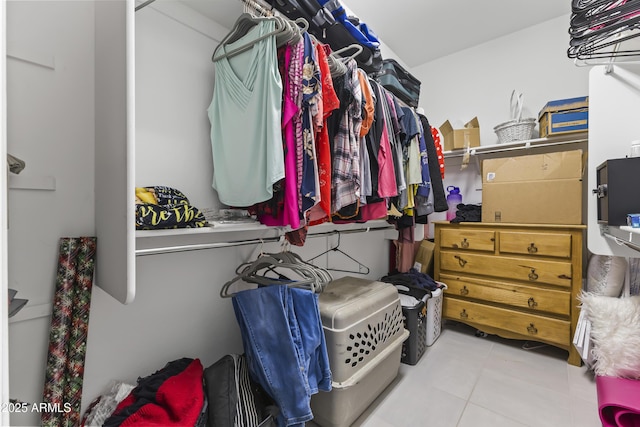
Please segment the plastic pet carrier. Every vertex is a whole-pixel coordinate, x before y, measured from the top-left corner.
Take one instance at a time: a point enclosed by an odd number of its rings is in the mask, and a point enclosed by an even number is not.
[[[311,397],[311,405],[314,416],[314,422],[323,427],[349,427],[397,376],[400,364],[402,344],[410,333],[404,329],[402,311],[398,292],[392,284],[351,277],[344,277],[329,283],[319,298],[319,305],[332,375],[332,392],[319,392]]]
[[[384,87],[410,106],[416,108],[418,107],[420,92],[421,82],[408,72],[396,61],[392,59],[384,59],[381,71],[376,74],[376,80]]]

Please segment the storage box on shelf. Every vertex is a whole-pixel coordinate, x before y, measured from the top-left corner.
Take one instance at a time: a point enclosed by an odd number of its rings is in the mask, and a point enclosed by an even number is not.
[[[501,158],[487,159],[482,162],[482,221],[493,223],[567,224],[580,224],[582,220],[582,194],[583,154],[581,149],[561,152]]]
[[[312,395],[311,405],[314,415],[314,422],[324,427],[347,427],[353,423],[397,375],[400,364],[402,344],[410,333],[404,329],[400,300],[396,288],[391,284],[347,276],[330,282],[319,297],[320,311],[333,378],[331,392]]]
[[[588,114],[589,96],[551,101],[546,104],[539,113],[538,118],[540,133],[540,138],[562,134],[577,132],[583,132],[588,130]]]
[[[449,120],[445,121],[439,128],[444,140],[444,151],[448,151],[470,147],[475,147],[480,146],[480,134],[479,123],[477,117],[474,118],[465,124],[463,128],[455,130]]]
[[[582,361],[572,342],[579,312],[577,296],[582,287],[582,256],[584,225],[541,225],[435,222],[436,251],[435,256],[435,279],[447,283],[443,306],[443,318],[459,321],[470,325],[482,331],[507,338],[539,341],[567,350],[569,354],[568,363],[579,366]]]

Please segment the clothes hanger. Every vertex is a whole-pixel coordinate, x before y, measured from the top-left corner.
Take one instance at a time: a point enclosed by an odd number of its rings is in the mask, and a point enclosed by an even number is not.
[[[332,52],[332,55],[336,55],[340,60],[345,61],[352,59],[355,59],[359,54],[363,52],[364,49],[362,45],[353,43],[355,44],[353,44],[349,45],[340,49],[336,50]],[[342,56],[341,54],[348,51],[352,50],[353,49],[357,50],[356,51],[356,52],[349,56]]]
[[[262,254],[254,261],[241,264],[236,270],[236,276],[232,279],[223,285],[220,291],[220,296],[224,298],[234,297],[234,294],[229,292],[231,285],[239,280],[260,285],[286,284],[288,286],[306,289],[316,293],[322,292],[327,283],[332,279],[330,274],[322,269],[309,263],[304,262],[296,255],[290,252],[281,252],[276,254],[266,253]],[[289,270],[301,278],[292,279],[279,271],[279,269]],[[273,273],[278,275],[278,277],[271,277],[263,275],[267,273]],[[267,270],[264,274],[259,274],[262,270]]]
[[[259,17],[255,17],[250,14],[245,14],[243,13],[234,26],[234,28],[223,40],[216,48],[212,56],[212,61],[215,62],[224,58],[229,58],[246,51],[250,49],[258,42],[273,36],[281,35],[284,31],[291,37],[287,26],[282,19],[278,18]],[[274,30],[255,39],[228,52],[218,55],[218,51],[226,44],[229,43],[229,39],[234,39],[239,40],[252,28],[259,23],[266,20],[274,21],[275,26]],[[252,20],[258,20],[253,26],[249,26]]]
[[[338,235],[338,240],[336,246],[325,251],[307,260],[309,262],[322,256],[328,253],[337,252],[343,255],[349,259],[355,262],[358,266],[358,270],[350,270],[328,267],[327,270],[344,272],[349,273],[353,273],[366,275],[370,273],[370,269],[365,265],[359,261],[354,258],[350,255],[339,248],[340,244],[340,238],[341,234],[339,231],[335,233]]]

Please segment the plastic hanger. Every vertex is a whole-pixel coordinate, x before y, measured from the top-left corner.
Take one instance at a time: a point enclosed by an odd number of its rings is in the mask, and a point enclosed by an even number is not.
[[[340,232],[335,232],[338,236],[338,240],[336,246],[325,251],[307,260],[309,262],[322,256],[328,253],[337,252],[343,255],[349,259],[355,262],[358,266],[358,270],[352,270],[340,269],[329,267],[328,266],[327,270],[344,272],[351,273],[361,274],[366,275],[370,273],[370,269],[365,265],[359,261],[354,258],[350,255],[339,248],[340,244]]]
[[[289,32],[289,28],[281,18],[255,17],[250,14],[242,14],[234,26],[234,28],[223,40],[216,48],[212,56],[212,61],[215,62],[224,58],[228,58],[244,52],[252,48],[258,42],[273,36],[288,34],[289,39],[294,36]],[[274,22],[275,26],[274,30],[255,39],[228,52],[222,54],[218,54],[219,49],[226,44],[232,42],[229,40],[240,40],[252,28],[263,20],[270,20]],[[255,24],[251,25],[252,21]]]
[[[333,50],[332,55],[338,56],[340,60],[346,61],[351,59],[355,59],[359,54],[363,52],[364,49],[362,45],[358,44],[352,44],[350,45],[334,51]],[[353,50],[354,48],[356,52],[349,56],[342,56],[341,54],[348,51]]]

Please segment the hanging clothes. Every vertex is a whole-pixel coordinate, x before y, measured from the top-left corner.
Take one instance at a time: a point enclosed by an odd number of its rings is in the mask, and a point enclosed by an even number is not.
[[[273,185],[285,176],[284,158],[280,125],[282,110],[282,82],[278,71],[275,36],[268,36],[275,30],[275,21],[266,19],[259,22],[237,41],[219,47],[218,52],[223,55],[242,45],[253,43],[252,48],[235,56],[220,58],[214,62],[216,73],[213,96],[208,112],[211,125],[211,138],[213,161],[213,188],[217,190],[221,202],[231,206],[248,206],[270,199],[273,195]],[[248,117],[251,121],[251,126],[247,126]]]
[[[423,128],[425,129],[424,134],[425,143],[428,157],[428,163],[431,186],[431,191],[433,195],[434,211],[437,212],[445,212],[448,208],[442,177],[441,168],[438,159],[438,154],[436,145],[433,136],[432,128],[429,123],[427,117],[423,115],[419,115]]]

